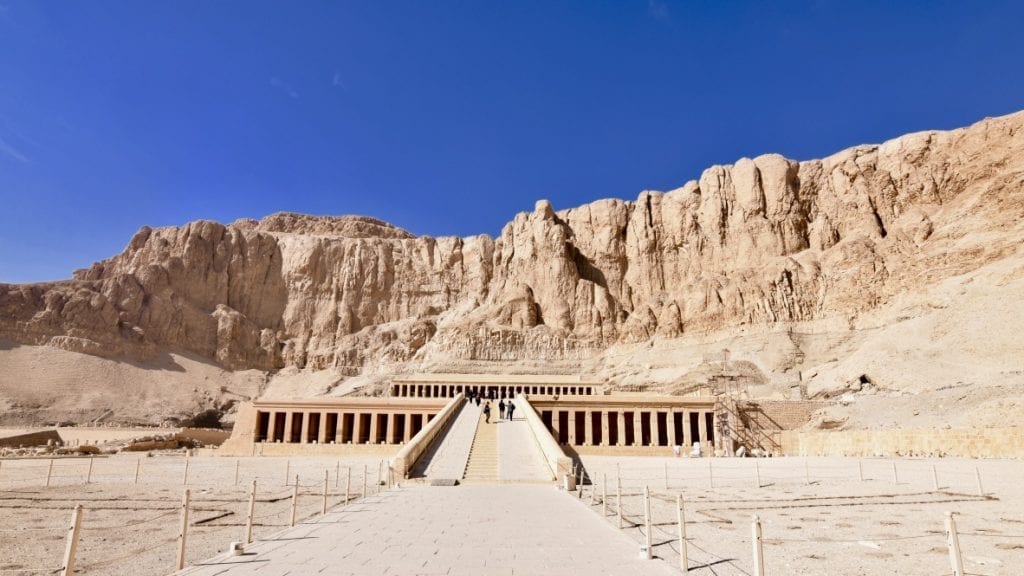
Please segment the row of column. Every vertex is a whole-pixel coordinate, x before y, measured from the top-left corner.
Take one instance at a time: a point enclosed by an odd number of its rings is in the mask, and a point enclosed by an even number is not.
[[[420,412],[362,412],[294,410],[257,410],[254,437],[256,442],[312,444],[399,444],[407,442],[435,416]]]
[[[470,394],[474,393],[487,398],[501,399],[513,397],[518,394],[547,395],[557,396],[576,395],[594,395],[594,386],[542,385],[492,385],[440,384],[409,384],[399,383],[391,385],[391,396],[404,397],[449,398],[453,397],[460,393]]]
[[[715,440],[714,414],[712,410],[635,410],[631,411],[558,409],[552,410],[541,409],[542,420],[560,444],[591,446],[690,446],[695,442],[700,442],[701,446],[706,446]]]

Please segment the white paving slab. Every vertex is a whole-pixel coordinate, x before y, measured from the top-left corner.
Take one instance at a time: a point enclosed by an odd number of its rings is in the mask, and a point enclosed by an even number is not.
[[[442,487],[408,485],[332,511],[322,519],[279,533],[275,538],[250,545],[244,557],[218,557],[183,571],[190,576],[238,575],[271,576],[320,574],[343,575],[383,575],[387,574],[469,576],[540,574],[559,576],[586,575],[670,575],[678,573],[660,560],[641,560],[637,544],[600,519],[581,502],[549,485],[505,485]]]
[[[498,425],[499,465],[499,476],[502,481],[542,482],[552,482],[554,477],[533,434],[524,418],[518,418],[511,420],[501,420]]]
[[[414,475],[426,477],[430,479],[462,479],[479,419],[480,409],[466,401],[443,437],[439,438],[416,466]]]

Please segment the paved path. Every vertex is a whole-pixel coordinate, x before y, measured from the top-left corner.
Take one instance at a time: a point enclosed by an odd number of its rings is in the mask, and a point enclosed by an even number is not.
[[[333,576],[402,574],[407,575],[489,576],[522,574],[563,576],[580,575],[617,575],[678,576],[676,571],[660,560],[640,560],[638,545],[606,523],[580,501],[550,486],[528,485],[470,485],[451,487],[409,485],[333,510],[322,519],[287,530],[270,539],[251,544],[243,557],[218,557],[182,572],[191,576],[271,576],[329,574]]]
[[[413,477],[426,477],[430,479],[462,479],[475,434],[481,409],[466,401],[444,435],[435,442],[428,453],[423,456],[417,464],[413,472]]]
[[[504,481],[535,482],[554,482],[554,476],[544,457],[537,442],[524,417],[512,420],[503,420],[498,423],[498,451],[500,455],[499,468],[499,478]]]

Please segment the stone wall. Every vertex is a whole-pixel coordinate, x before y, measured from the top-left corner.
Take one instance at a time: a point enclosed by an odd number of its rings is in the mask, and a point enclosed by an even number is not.
[[[966,429],[863,430],[835,431],[781,431],[778,435],[783,453],[789,455],[835,456],[943,456],[966,457],[997,457],[1024,458],[1024,427],[1008,427],[1002,428]]]

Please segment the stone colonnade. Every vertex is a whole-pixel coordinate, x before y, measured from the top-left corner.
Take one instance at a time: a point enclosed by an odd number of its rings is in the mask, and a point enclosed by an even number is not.
[[[511,398],[519,394],[561,396],[594,395],[596,386],[592,385],[581,384],[577,385],[565,384],[456,384],[434,383],[401,383],[392,383],[390,390],[390,395],[396,397],[441,398],[451,398],[462,392],[469,396],[473,392],[483,397],[499,399]]]
[[[407,442],[435,416],[434,412],[402,410],[394,411],[351,408],[328,410],[272,408],[257,408],[254,436],[256,442],[311,444],[402,444]]]
[[[715,417],[713,408],[645,407],[639,405],[635,407],[560,407],[549,404],[535,405],[545,425],[559,443],[574,446],[680,446],[687,447],[698,441],[705,449],[715,441]]]

